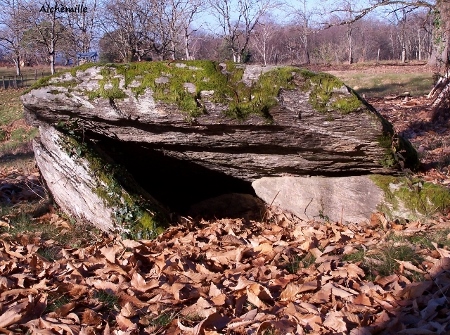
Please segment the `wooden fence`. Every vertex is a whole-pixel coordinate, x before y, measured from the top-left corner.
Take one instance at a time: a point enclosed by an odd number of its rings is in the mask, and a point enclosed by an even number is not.
[[[4,89],[8,89],[15,88],[15,89],[30,86],[34,83],[39,79],[48,75],[49,74],[46,74],[42,71],[35,70],[34,74],[29,74],[17,76],[18,75],[1,76],[0,79],[0,88]]]

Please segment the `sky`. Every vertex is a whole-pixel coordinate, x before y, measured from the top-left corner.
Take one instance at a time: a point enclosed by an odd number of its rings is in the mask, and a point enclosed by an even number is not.
[[[286,24],[290,22],[295,22],[296,18],[295,13],[306,11],[311,25],[319,26],[329,21],[329,10],[333,8],[343,8],[338,4],[346,2],[351,2],[354,9],[364,8],[369,6],[369,0],[334,0],[322,1],[306,0],[305,2],[302,0],[285,0],[285,4],[277,8],[271,9],[268,16],[275,22],[281,24]],[[210,13],[201,13],[195,23],[195,27],[211,32],[221,33],[221,31],[216,17]],[[384,20],[390,18],[387,14],[389,7],[384,7],[386,8],[376,10],[368,16]],[[336,15],[340,14],[336,11]]]

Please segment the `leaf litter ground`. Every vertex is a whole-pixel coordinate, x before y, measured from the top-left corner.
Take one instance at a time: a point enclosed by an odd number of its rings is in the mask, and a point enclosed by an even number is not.
[[[420,233],[429,235],[432,231],[450,227],[449,222],[443,218],[425,223],[413,222],[402,225],[388,222],[380,214],[374,214],[370,222],[361,225],[299,221],[286,215],[273,213],[263,222],[245,222],[239,219],[224,219],[211,222],[203,221],[190,227],[183,225],[171,228],[155,241],[132,241],[105,237],[85,247],[69,248],[30,234],[23,234],[16,238],[3,234],[0,244],[0,332],[7,334],[31,333],[36,334],[355,334],[443,334],[449,330],[450,251],[435,243],[428,248],[410,243],[406,237]],[[376,265],[383,248],[401,244],[416,251],[420,258],[419,262],[394,260],[399,265],[393,274],[379,275]],[[355,261],[345,259],[360,252],[364,253],[362,258]],[[56,214],[54,220],[61,220]]]
[[[54,209],[33,219],[22,232],[13,229],[22,204],[39,204],[36,214],[49,198],[34,168],[22,170],[13,167],[3,169],[0,179],[1,202],[11,207],[13,211],[2,213],[0,245],[0,333],[9,334],[249,334],[444,334],[450,333],[450,250],[450,217],[444,215],[415,222],[388,222],[382,214],[374,213],[370,221],[364,224],[343,224],[339,222],[305,222],[269,207],[262,222],[233,219],[192,222],[174,227],[154,241],[132,241],[104,235],[84,227],[75,235],[73,223],[58,214]],[[407,136],[419,150],[424,168],[420,174],[427,180],[445,185],[449,184],[447,158],[450,139],[446,115],[432,113],[423,97],[393,97],[389,98],[373,98],[369,101],[393,123],[397,130]],[[41,232],[48,226],[53,234]]]

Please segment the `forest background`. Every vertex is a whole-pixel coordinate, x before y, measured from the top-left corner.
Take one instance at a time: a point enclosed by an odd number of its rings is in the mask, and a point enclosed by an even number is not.
[[[0,0],[0,60],[5,64],[14,65],[18,76],[23,66],[48,64],[53,74],[56,65],[71,65],[77,63],[77,53],[98,52],[100,62],[122,62],[170,59],[197,59],[230,60],[237,62],[253,62],[265,64],[322,64],[396,60],[404,62],[415,60],[426,61],[435,65],[446,64],[447,32],[444,21],[446,1],[377,1],[367,2],[347,0],[313,2],[305,0],[127,0],[77,0],[59,1]]]

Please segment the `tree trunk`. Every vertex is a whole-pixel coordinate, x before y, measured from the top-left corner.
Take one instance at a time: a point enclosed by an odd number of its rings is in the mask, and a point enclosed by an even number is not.
[[[51,51],[49,57],[50,63],[50,67],[52,76],[54,73],[55,75],[55,55],[54,51],[52,53]]]
[[[185,52],[186,60],[191,60],[191,56],[189,48],[189,35],[188,30],[189,29],[185,28],[185,32],[184,36]]]
[[[422,40],[420,32],[420,29],[418,29],[418,60],[421,61],[422,59]]]
[[[427,64],[433,66],[437,66],[441,71],[442,67],[447,68],[449,64],[449,55],[450,33],[450,2],[446,0],[438,0],[436,4],[436,11],[438,16],[436,19],[438,23],[436,24],[435,29],[435,35],[433,39],[435,41],[437,41],[432,49],[432,53]]]
[[[352,29],[354,29],[350,26],[348,26],[347,34],[348,40],[348,64],[352,64],[353,62],[353,46],[352,33]]]
[[[19,76],[21,75],[20,57],[20,56],[17,55],[14,60],[16,71],[16,75]]]
[[[433,107],[438,109],[448,107],[450,100],[450,81],[448,76],[449,60],[450,28],[450,2],[447,0],[438,0],[436,4],[436,9],[439,14],[437,18],[439,27],[435,27],[435,31],[434,41],[438,41],[440,42],[435,44],[428,62],[428,65],[435,66],[438,72],[443,75],[436,83],[431,92],[429,93],[428,98],[433,99]]]
[[[402,63],[406,63],[406,49],[403,45],[402,50],[401,57],[401,61]]]

